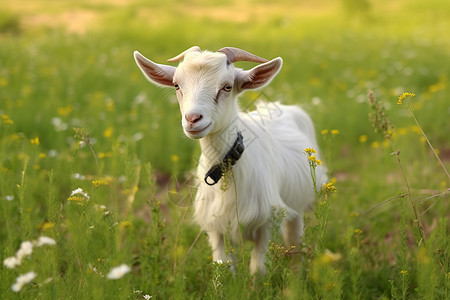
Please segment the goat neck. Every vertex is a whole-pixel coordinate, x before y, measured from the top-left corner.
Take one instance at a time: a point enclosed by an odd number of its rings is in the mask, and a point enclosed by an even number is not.
[[[235,142],[237,137],[237,132],[243,130],[240,127],[241,122],[239,116],[239,110],[236,103],[236,108],[234,112],[230,114],[229,118],[231,122],[218,131],[212,132],[207,135],[199,140],[202,151],[208,165],[208,167],[221,161],[225,156]],[[245,140],[245,132],[243,134]]]

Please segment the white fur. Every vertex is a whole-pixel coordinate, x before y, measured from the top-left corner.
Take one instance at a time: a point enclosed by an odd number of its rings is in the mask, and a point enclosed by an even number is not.
[[[213,259],[225,261],[229,259],[225,250],[224,235],[229,234],[233,243],[238,243],[240,239],[240,224],[243,236],[256,244],[251,254],[250,273],[265,272],[265,257],[270,237],[270,220],[273,207],[285,209],[284,236],[287,245],[298,245],[303,232],[303,212],[314,202],[315,194],[307,157],[302,150],[311,147],[318,150],[313,123],[307,114],[297,106],[287,106],[276,103],[259,103],[256,111],[247,114],[240,111],[237,101],[237,95],[243,91],[241,82],[251,82],[262,67],[270,69],[271,73],[262,86],[268,84],[281,68],[282,60],[278,58],[260,65],[249,71],[244,71],[226,63],[226,56],[222,53],[187,51],[183,54],[184,60],[176,69],[170,70],[170,66],[158,65],[135,53],[136,60],[146,76],[152,81],[164,85],[173,75],[173,82],[180,86],[177,95],[179,101],[183,128],[188,137],[199,139],[202,151],[197,171],[199,186],[195,200],[195,220],[208,234],[213,253]],[[212,166],[221,161],[234,142],[238,130],[242,132],[244,139],[245,151],[232,169],[233,176],[229,177],[228,190],[221,189],[224,177],[214,186],[207,185],[203,180],[206,173]],[[146,64],[160,66],[168,73],[169,78],[159,78],[159,74],[145,69]],[[316,169],[317,183],[319,187],[327,181],[326,170],[322,165]],[[202,115],[201,119],[192,124],[188,120],[191,115]],[[232,92],[224,92],[223,87],[228,84],[233,85]]]

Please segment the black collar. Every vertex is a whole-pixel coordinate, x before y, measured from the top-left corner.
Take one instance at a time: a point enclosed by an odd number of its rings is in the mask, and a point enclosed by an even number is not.
[[[204,179],[205,183],[211,186],[216,184],[221,178],[224,174],[224,172],[230,169],[240,158],[245,149],[241,132],[238,131],[236,140],[231,148],[220,163],[213,166],[206,174]],[[210,182],[207,178],[211,178]]]

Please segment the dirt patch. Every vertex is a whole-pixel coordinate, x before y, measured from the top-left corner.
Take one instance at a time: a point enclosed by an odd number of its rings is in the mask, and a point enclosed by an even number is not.
[[[63,28],[72,33],[83,34],[87,32],[90,26],[91,26],[97,21],[99,17],[97,13],[91,11],[85,10],[76,10],[72,11],[69,11],[57,14],[40,14],[32,15],[23,18],[22,24],[26,29],[30,29],[38,27],[55,28]]]

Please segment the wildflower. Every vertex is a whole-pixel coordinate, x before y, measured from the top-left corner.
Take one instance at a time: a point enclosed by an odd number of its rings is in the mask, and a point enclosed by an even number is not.
[[[355,229],[354,232],[356,235],[360,235],[364,232],[360,229]]]
[[[39,246],[48,245],[56,245],[56,241],[53,239],[49,237],[44,236],[40,236],[37,242],[36,241],[36,246],[41,247]]]
[[[151,295],[145,294],[147,295],[143,295],[143,298],[147,300],[151,299],[153,297]]]
[[[113,155],[113,153],[111,152],[101,152],[99,153],[98,154],[98,158],[102,159],[105,158],[112,157]]]
[[[132,227],[133,225],[133,223],[131,221],[127,220],[123,221],[122,220],[119,224],[119,227],[122,228]]]
[[[328,264],[332,262],[335,262],[340,260],[342,256],[340,253],[334,253],[327,249],[326,249],[322,256],[319,258],[320,262],[324,264]]]
[[[112,269],[111,270],[107,275],[107,278],[112,280],[116,280],[121,278],[127,273],[131,271],[131,268],[125,264],[123,264],[121,265],[116,267]]]
[[[318,159],[314,156],[312,155],[313,156],[309,156],[308,158],[311,165],[316,166],[321,165],[322,163],[322,161]]]
[[[7,268],[12,269],[21,264],[21,260],[14,256],[10,257],[9,257],[5,259],[4,259],[3,263]]]
[[[171,155],[171,160],[175,163],[177,163],[179,160],[179,156],[175,154],[173,155]]]
[[[66,116],[70,114],[73,110],[74,109],[73,105],[68,105],[64,107],[58,107],[57,110],[58,115],[62,116]]]
[[[107,127],[104,131],[103,134],[103,136],[106,138],[110,138],[112,135],[114,130],[112,126]]]
[[[84,192],[82,188],[78,188],[72,191],[70,196],[73,197],[71,196],[77,195],[81,195],[88,199],[90,199],[90,196],[85,192]]]
[[[406,270],[401,270],[400,273],[402,276],[406,276],[408,273],[408,271]]]
[[[72,176],[73,179],[82,180],[86,179],[85,178],[85,176],[78,173],[74,173]]]
[[[308,147],[309,148],[305,148],[304,151],[308,156],[311,156],[313,154],[317,154],[317,151],[315,149]]]
[[[403,101],[409,97],[414,97],[415,95],[414,93],[404,92],[403,94],[398,97],[398,101],[397,104],[403,104]]]
[[[51,222],[44,222],[42,223],[37,225],[36,228],[41,230],[44,231],[52,229],[55,225],[55,223]]]
[[[19,292],[22,288],[25,285],[31,282],[37,275],[34,271],[18,276],[15,283],[12,287],[12,290],[15,292]]]
[[[81,203],[85,198],[77,196],[72,196],[67,199],[70,203],[71,202]]]
[[[104,185],[106,186],[109,185],[109,182],[105,180],[100,179],[98,180],[93,180],[91,181],[94,186],[96,187]]]
[[[137,142],[144,138],[144,134],[142,132],[138,132],[134,134],[131,139],[133,140],[131,141]]]
[[[328,133],[328,129],[325,129],[321,131],[322,136],[323,135],[326,135]]]
[[[336,192],[336,188],[333,184],[332,182],[328,182],[330,183],[323,184],[322,189],[323,192],[327,195],[329,195],[335,192]]]
[[[16,257],[21,261],[22,258],[28,256],[32,254],[33,248],[33,243],[29,241],[24,241],[23,243],[22,241],[20,248],[16,253]]]
[[[5,200],[10,201],[14,200],[14,195],[6,195],[5,198]]]
[[[359,140],[360,143],[365,143],[368,139],[367,135],[363,134],[364,135],[360,135]]]
[[[10,119],[11,118],[7,115],[3,114],[0,116],[2,120],[2,123],[5,125],[10,125],[14,124],[14,121]]]
[[[332,129],[331,132],[332,135],[338,135],[340,133],[339,130],[336,129]]]
[[[30,139],[30,143],[33,145],[37,145],[41,144],[39,142],[39,137],[35,137],[35,138]]]

